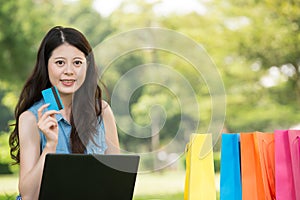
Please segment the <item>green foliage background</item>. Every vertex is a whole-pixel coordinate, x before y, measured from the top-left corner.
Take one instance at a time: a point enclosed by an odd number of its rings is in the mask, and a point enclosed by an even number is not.
[[[266,0],[256,1],[248,0],[198,1],[206,8],[206,12],[202,14],[195,12],[183,14],[173,13],[166,15],[155,13],[154,8],[162,1],[124,0],[118,8],[108,16],[101,16],[93,6],[94,1],[90,0],[65,1],[61,0],[41,0],[37,1],[29,0],[0,0],[0,131],[0,152],[7,152],[8,124],[13,123],[13,117],[14,107],[23,84],[33,67],[38,46],[45,33],[54,25],[72,26],[82,31],[94,47],[112,35],[137,28],[150,27],[158,27],[167,28],[182,33],[203,46],[216,65],[223,80],[226,93],[226,117],[223,131],[230,132],[262,131],[271,132],[276,129],[286,129],[300,123],[299,106],[300,93],[299,60],[300,50],[299,46],[300,6],[298,2],[274,0]],[[137,52],[119,59],[113,63],[111,69],[103,80],[110,94],[119,78],[135,66],[154,61],[170,65],[180,73],[190,77],[191,85],[194,85],[199,104],[203,105],[201,112],[201,124],[208,124],[211,116],[211,101],[208,89],[205,83],[198,85],[198,79],[194,75],[194,68],[179,58],[162,51],[158,51],[154,54],[150,52]],[[164,89],[155,87],[140,87],[130,99],[130,110],[133,118],[140,124],[147,124],[147,110],[153,102],[159,102],[164,105],[168,114],[166,125],[161,132],[160,140],[158,145],[164,145],[173,137],[179,122],[179,113],[174,107],[176,102]],[[130,137],[119,130],[122,148],[129,147],[132,151],[143,149],[147,150],[151,149],[151,139],[142,140]],[[9,159],[1,153],[0,163],[8,163]],[[135,6],[135,12],[128,12],[128,6]],[[271,86],[263,83],[266,79],[272,82]],[[214,150],[219,151],[220,142],[218,142]],[[200,127],[199,132],[206,131]],[[190,119],[195,119],[191,114]],[[275,71],[277,75],[271,74]]]

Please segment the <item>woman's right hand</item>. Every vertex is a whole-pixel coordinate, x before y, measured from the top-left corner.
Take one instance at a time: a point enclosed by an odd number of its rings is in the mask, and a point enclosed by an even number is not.
[[[56,146],[58,142],[58,123],[55,117],[55,115],[60,113],[59,111],[51,110],[47,111],[44,113],[43,114],[43,110],[49,106],[51,104],[45,104],[38,109],[38,124],[37,122],[38,127],[43,133],[45,136],[47,140],[47,145],[51,145],[51,146],[56,148]]]

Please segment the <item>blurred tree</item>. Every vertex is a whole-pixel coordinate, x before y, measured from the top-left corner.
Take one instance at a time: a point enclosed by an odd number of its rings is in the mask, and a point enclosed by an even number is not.
[[[0,49],[1,47],[0,58],[2,61],[0,65],[0,79],[8,81],[12,84],[21,84],[28,75],[34,63],[36,48],[42,35],[47,29],[51,20],[44,20],[49,18],[49,12],[47,12],[47,8],[40,3],[29,0],[22,0],[10,1],[0,0],[1,7],[0,8]]]
[[[49,18],[49,9],[40,2],[38,1],[25,0],[7,1],[0,0],[0,57],[1,61],[0,68],[0,82],[1,92],[0,105],[2,112],[0,112],[0,123],[1,125],[0,130],[7,131],[8,120],[12,120],[14,107],[16,103],[18,95],[22,87],[20,87],[28,76],[34,64],[38,45],[44,33],[49,27],[51,20],[44,20]]]
[[[52,15],[53,21],[56,25],[69,26],[76,28],[84,33],[87,38],[92,46],[96,46],[107,36],[116,29],[111,25],[110,20],[101,16],[99,12],[97,12],[93,6],[93,0],[78,0],[76,1],[53,1],[55,6],[52,10],[54,14]]]
[[[300,117],[297,113],[300,109],[300,89],[299,66],[299,55],[300,51],[298,47],[299,39],[299,27],[300,17],[299,2],[293,1],[266,0],[260,1],[250,1],[228,0],[227,4],[224,3],[220,10],[226,17],[222,19],[228,33],[232,34],[233,39],[228,44],[233,48],[235,55],[231,57],[230,66],[227,67],[225,79],[229,81],[229,74],[233,74],[234,79],[230,80],[231,84],[227,84],[229,89],[227,94],[229,94],[227,120],[230,130],[256,130],[271,131],[275,129],[288,128],[295,124],[299,123]],[[243,70],[237,70],[243,66]],[[245,75],[237,72],[244,72]],[[236,60],[234,63],[232,57]]]
[[[251,1],[228,0],[226,1],[208,1],[204,3],[206,10],[205,14],[192,13],[179,17],[175,15],[163,19],[163,25],[186,34],[204,46],[204,47],[215,62],[222,75],[226,90],[227,97],[226,128],[232,132],[260,130],[261,131],[269,131],[279,128],[288,128],[300,121],[300,116],[296,114],[299,110],[299,71],[299,48],[296,47],[299,42],[299,31],[297,31],[299,24],[299,6],[294,1]],[[279,73],[279,78],[274,75],[274,71]]]

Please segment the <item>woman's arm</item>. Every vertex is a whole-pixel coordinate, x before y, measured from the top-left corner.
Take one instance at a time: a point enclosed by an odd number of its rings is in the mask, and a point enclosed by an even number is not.
[[[120,153],[119,141],[118,136],[116,124],[114,116],[112,111],[110,107],[107,102],[103,101],[102,100],[102,105],[103,111],[102,113],[104,125],[105,129],[106,141],[108,147],[105,153],[108,154],[116,154]]]
[[[55,140],[57,133],[57,124],[56,120],[53,116],[56,111],[50,111],[46,112],[43,116],[41,115],[42,111],[46,106],[42,106],[39,110],[39,122],[37,123],[35,116],[30,111],[26,111],[20,115],[19,120],[19,131],[20,153],[20,163],[19,186],[19,190],[23,200],[37,200],[38,198],[41,180],[44,165],[45,157],[46,153],[55,153],[56,149],[57,139]],[[51,142],[47,142],[46,146],[40,155],[40,141],[39,128],[47,131],[48,137]]]

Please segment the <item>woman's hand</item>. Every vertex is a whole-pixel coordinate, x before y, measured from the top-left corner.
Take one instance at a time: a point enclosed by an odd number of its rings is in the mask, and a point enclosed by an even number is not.
[[[49,106],[49,104],[45,104],[38,109],[38,121],[37,125],[40,130],[41,130],[46,137],[47,141],[47,145],[49,145],[56,148],[56,147],[58,140],[58,123],[55,117],[55,114],[59,114],[61,112],[53,110],[47,111],[44,113],[43,114],[43,110]]]

